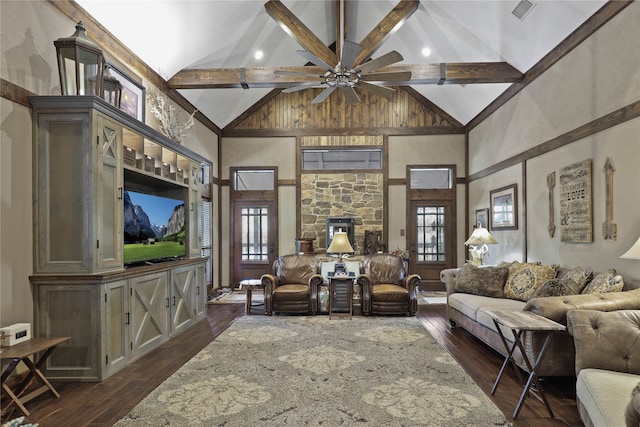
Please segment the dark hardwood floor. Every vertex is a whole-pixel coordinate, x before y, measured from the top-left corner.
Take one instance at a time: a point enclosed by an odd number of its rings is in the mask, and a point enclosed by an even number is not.
[[[64,382],[53,382],[62,397],[57,399],[45,394],[28,403],[27,407],[31,413],[24,422],[39,423],[40,427],[75,426],[110,426],[125,415],[149,393],[223,331],[237,318],[244,315],[244,304],[213,304],[208,306],[208,319],[204,319],[105,381],[100,383]],[[450,328],[443,305],[420,305],[417,317],[442,346],[457,360],[488,396],[503,359],[463,330]],[[554,426],[582,426],[577,412],[575,398],[575,378],[546,378],[542,382],[556,419],[550,419],[544,405],[532,395],[528,397],[518,417],[514,422],[515,427]],[[510,418],[522,389],[513,369],[508,368],[495,395],[489,398]],[[251,313],[260,316],[263,311],[256,306]],[[11,418],[20,416],[16,411]]]

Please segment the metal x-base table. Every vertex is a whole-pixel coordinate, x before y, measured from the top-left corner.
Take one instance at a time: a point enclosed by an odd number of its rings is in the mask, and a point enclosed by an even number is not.
[[[549,319],[528,311],[490,311],[486,312],[493,318],[494,323],[507,352],[505,359],[490,394],[494,395],[508,362],[512,363],[518,376],[522,380],[519,369],[513,357],[514,350],[518,348],[530,373],[513,414],[513,420],[517,417],[528,394],[534,384],[551,417],[555,418],[538,379],[537,371],[543,360],[548,347],[549,341],[552,333],[566,330],[565,326]],[[546,334],[544,341],[533,366],[527,356],[522,341],[522,334],[526,331],[534,331]],[[502,331],[501,326],[511,329],[514,337],[514,343],[510,346]]]

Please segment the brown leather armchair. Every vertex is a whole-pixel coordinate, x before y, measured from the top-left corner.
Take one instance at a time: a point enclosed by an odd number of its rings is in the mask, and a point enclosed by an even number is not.
[[[363,274],[358,277],[357,281],[362,286],[363,306],[363,315],[378,314],[407,314],[414,317],[417,309],[417,289],[421,279],[419,275],[408,275],[404,262],[401,257],[386,253],[377,253],[364,257],[362,264]]]
[[[318,308],[318,300],[317,296],[318,288],[322,283],[323,279],[320,273],[321,263],[315,256],[293,254],[279,257],[273,264],[272,274],[264,274],[261,279],[265,289],[265,309],[267,316],[275,312],[309,314],[317,314]]]

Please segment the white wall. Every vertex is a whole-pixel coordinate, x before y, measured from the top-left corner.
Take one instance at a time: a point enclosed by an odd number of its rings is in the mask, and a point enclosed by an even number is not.
[[[527,161],[526,191],[527,199],[526,211],[520,210],[518,231],[491,231],[500,243],[490,248],[491,256],[486,262],[523,260],[523,241],[527,238],[527,260],[559,263],[566,266],[590,266],[596,271],[615,266],[623,275],[640,278],[640,261],[620,260],[619,256],[640,236],[640,193],[639,189],[640,139],[637,118]],[[640,100],[640,2],[634,2],[588,39],[562,59],[469,133],[469,168],[472,175],[503,160],[535,147]],[[548,194],[546,175],[572,163],[587,159],[593,160],[593,211],[594,243],[560,243],[558,230],[552,239],[548,234]],[[518,182],[520,207],[523,200],[522,163],[469,183],[469,221],[473,222],[474,209],[488,207],[490,190]],[[616,165],[614,184],[614,220],[618,225],[618,241],[603,240],[601,228],[605,212],[605,190],[602,169],[606,157],[611,157]],[[559,194],[556,188],[556,206],[555,223],[559,226]],[[523,227],[523,214],[527,220],[527,229]]]

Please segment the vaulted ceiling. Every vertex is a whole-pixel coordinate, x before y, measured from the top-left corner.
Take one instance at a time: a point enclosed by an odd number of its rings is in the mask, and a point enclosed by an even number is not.
[[[607,2],[603,0],[468,0],[431,1],[397,0],[273,0],[269,2],[277,11],[267,11],[266,1],[242,0],[161,0],[152,2],[144,0],[75,0],[135,54],[163,77],[203,114],[222,129],[275,88],[293,86],[292,80],[279,80],[273,71],[286,67],[301,67],[309,62],[295,50],[314,49],[304,35],[314,34],[325,47],[339,45],[342,39],[364,44],[379,35],[369,57],[374,58],[395,50],[405,59],[392,66],[414,70],[411,80],[402,84],[411,87],[462,124],[466,124],[509,87],[513,79],[505,78],[504,69],[487,67],[488,72],[498,73],[500,83],[481,83],[440,78],[446,74],[440,63],[504,63],[517,74],[526,72]],[[523,18],[516,17],[514,10],[530,5]],[[469,71],[476,77],[480,66]],[[390,23],[398,23],[392,29],[383,26]],[[193,82],[192,88],[177,82]],[[394,17],[394,8],[404,14]],[[262,52],[262,58],[255,57],[257,50]]]

